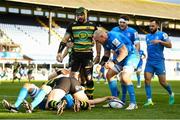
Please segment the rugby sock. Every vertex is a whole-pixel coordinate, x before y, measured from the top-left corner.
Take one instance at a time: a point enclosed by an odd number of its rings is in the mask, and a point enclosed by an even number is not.
[[[48,103],[48,107],[52,109],[57,109],[57,105],[61,102],[59,102],[52,100]]]
[[[170,85],[169,84],[165,86],[163,84],[163,86],[168,92],[170,96],[172,94],[172,90]]]
[[[86,82],[86,88],[85,92],[89,99],[93,99],[94,85],[94,84],[93,80],[90,80]]]
[[[118,97],[118,93],[117,80],[113,80],[109,81],[109,86],[111,93],[112,96]]]
[[[65,99],[67,103],[66,106],[66,108],[72,108],[74,104],[74,100],[71,94],[66,94],[63,99]]]
[[[152,100],[151,87],[150,85],[145,84],[145,88],[146,94],[148,100]]]
[[[141,85],[140,76],[141,75],[137,75],[138,85]]]
[[[46,95],[46,94],[45,90],[41,89],[40,90],[37,95],[34,99],[31,104],[32,109],[36,108],[35,107],[39,105],[39,103],[41,103]]]
[[[127,90],[129,94],[130,98],[130,103],[132,103],[136,104],[135,92],[134,91],[134,87],[131,83],[131,85],[127,85]]]
[[[127,88],[125,84],[121,84],[122,93],[122,97],[121,99],[125,104],[126,98]]]
[[[80,108],[83,110],[87,110],[89,107],[89,103],[85,101],[80,101]]]
[[[20,92],[16,101],[14,105],[16,108],[19,108],[20,105],[27,96],[28,94],[28,90],[27,89],[23,87],[23,88],[20,89]]]

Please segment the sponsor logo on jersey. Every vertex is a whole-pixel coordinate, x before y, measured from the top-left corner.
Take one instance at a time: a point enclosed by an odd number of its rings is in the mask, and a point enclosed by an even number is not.
[[[116,37],[112,42],[117,48],[121,43]]]

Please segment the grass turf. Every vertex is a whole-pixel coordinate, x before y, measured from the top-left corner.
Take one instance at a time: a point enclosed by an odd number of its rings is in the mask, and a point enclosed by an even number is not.
[[[81,111],[76,113],[71,110],[65,110],[62,116],[57,116],[55,111],[47,111],[37,110],[31,114],[23,113],[25,112],[23,108],[21,108],[19,113],[10,113],[6,110],[3,107],[1,103],[0,106],[0,118],[3,119],[180,119],[180,81],[171,81],[169,82],[171,85],[175,94],[175,104],[172,106],[169,105],[168,102],[169,97],[166,91],[161,87],[157,81],[153,81],[152,84],[153,102],[154,100],[155,105],[144,109],[143,105],[146,100],[145,91],[143,86],[139,89],[135,88],[136,95],[138,106],[139,107],[137,110],[129,111],[122,109],[102,108],[102,104],[98,105],[90,111]],[[1,82],[0,85],[0,100],[1,102],[3,98],[5,98],[12,103],[14,103],[18,94],[20,88],[23,86],[24,82],[19,83],[17,82],[13,83],[7,82]],[[99,84],[95,84],[95,98],[105,96],[110,94],[108,87],[108,85],[106,85],[102,82]],[[34,81],[32,82],[39,86],[40,86],[42,82]],[[27,100],[30,101],[30,99]]]

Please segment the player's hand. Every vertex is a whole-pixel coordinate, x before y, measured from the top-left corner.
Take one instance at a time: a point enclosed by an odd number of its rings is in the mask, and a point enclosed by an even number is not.
[[[107,96],[107,100],[117,99],[117,97],[113,96]]]
[[[112,69],[114,67],[114,63],[111,61],[105,63],[105,68],[108,69]]]
[[[151,43],[156,44],[161,43],[161,40],[152,40]]]
[[[74,43],[73,42],[69,42],[65,45],[69,48],[73,47]]]
[[[61,71],[63,75],[65,75],[70,74],[70,71],[66,69],[62,69]]]
[[[93,64],[96,64],[100,62],[100,56],[96,56],[93,62],[95,63]]]
[[[56,59],[58,62],[62,62],[63,60],[62,54],[60,53],[58,53],[56,57]]]

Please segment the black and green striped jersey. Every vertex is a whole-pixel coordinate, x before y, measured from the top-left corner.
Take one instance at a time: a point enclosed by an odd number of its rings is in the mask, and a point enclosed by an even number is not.
[[[91,22],[82,23],[76,22],[74,22],[70,24],[67,29],[67,30],[65,31],[71,35],[71,39],[74,44],[73,49],[72,47],[73,51],[78,52],[91,52],[92,50],[93,44],[94,46],[94,41],[92,39],[94,31],[98,29],[97,28],[96,25]]]

